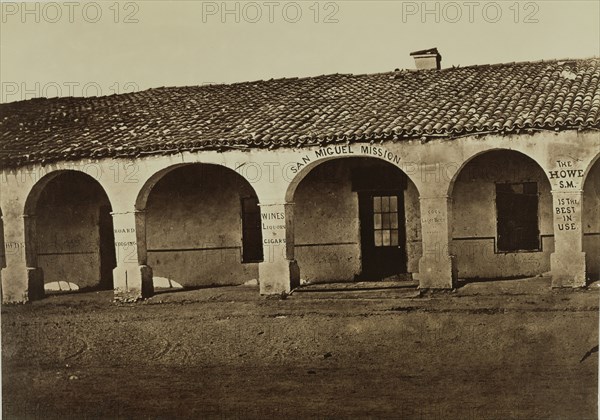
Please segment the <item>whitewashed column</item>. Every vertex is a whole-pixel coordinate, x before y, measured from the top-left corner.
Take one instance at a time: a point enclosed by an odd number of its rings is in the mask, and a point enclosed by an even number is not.
[[[422,231],[422,240],[423,254],[419,262],[419,289],[451,289],[456,286],[457,274],[455,257],[451,254],[450,249],[452,229],[452,199],[447,196],[420,196],[420,208]]]
[[[260,203],[264,261],[259,266],[259,272],[260,294],[269,295],[287,293],[299,285],[300,274],[298,265],[294,257],[294,238],[293,203]]]
[[[586,275],[585,254],[583,250],[583,235],[582,216],[583,190],[552,190],[553,204],[554,234],[555,251],[551,255],[551,265],[552,287],[584,287],[586,283]]]
[[[6,267],[1,269],[2,289],[2,302],[7,303],[23,303],[33,300],[44,298],[44,285],[43,272],[37,265],[35,226],[35,215],[24,215],[19,211],[8,213],[2,216],[4,232],[4,242]]]
[[[152,270],[147,264],[146,229],[145,212],[133,209],[121,210],[112,213],[117,263],[117,267],[113,270],[114,292],[115,300],[119,301],[132,302],[153,296],[153,279]]]

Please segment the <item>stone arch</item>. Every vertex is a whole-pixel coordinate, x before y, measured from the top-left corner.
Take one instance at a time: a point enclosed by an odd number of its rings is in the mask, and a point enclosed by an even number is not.
[[[592,170],[593,168],[594,170],[597,164],[600,159],[600,153],[597,153],[592,159],[585,169],[582,181],[582,188],[584,187],[587,180],[588,176]]]
[[[147,179],[138,192],[136,198],[135,205],[135,209],[141,211],[145,209],[149,195],[154,187],[164,176],[173,171],[179,168],[190,165],[194,165],[194,163],[181,163],[168,166],[154,173]]]
[[[535,162],[545,175],[546,173],[544,166],[540,161],[534,158],[519,150],[502,147],[494,147],[476,151],[470,155],[465,157],[457,169],[454,173],[450,180],[448,188],[448,197],[452,197],[455,182],[461,173],[463,172],[464,168],[468,166],[470,162],[479,157],[488,153],[493,152],[501,151],[512,152],[525,156]]]
[[[530,277],[550,271],[550,256],[554,250],[554,231],[551,184],[543,167],[538,161],[518,150],[503,148],[493,148],[475,153],[464,162],[451,181],[448,192],[452,202],[452,254],[457,256],[458,277],[465,279],[478,278],[482,279],[499,278]]]
[[[418,261],[422,254],[419,194],[417,186],[401,168],[388,160],[368,155],[356,154],[349,156],[335,156],[324,158],[306,165],[294,178],[286,190],[285,201],[293,204],[293,231],[294,257],[298,262],[302,279],[313,282],[334,281],[373,280],[389,277],[399,278],[418,271]],[[376,267],[379,258],[400,263],[404,267]],[[375,200],[384,200],[386,210],[373,208]],[[391,248],[389,258],[383,256],[384,248]],[[376,242],[378,233],[383,236]],[[386,174],[377,178],[376,174]]]
[[[24,207],[24,216],[35,216],[35,212],[40,195],[49,183],[54,179],[62,174],[67,172],[67,170],[57,170],[49,173],[45,175],[35,183],[27,194],[27,196]],[[75,172],[75,170],[70,170],[70,172]]]
[[[201,287],[225,284],[237,284],[258,278],[258,264],[262,259],[262,236],[257,194],[253,185],[243,176],[227,166],[214,163],[194,162],[177,164],[161,169],[148,178],[138,193],[135,202],[136,211],[143,212],[145,221],[144,244],[147,262],[153,271],[153,283],[155,287],[178,285],[184,287]]]
[[[340,155],[324,157],[308,163],[297,172],[290,181],[285,193],[285,202],[290,203],[293,201],[293,197],[297,187],[300,183],[311,171],[313,169],[321,164],[329,161],[341,159],[364,158],[368,158],[391,164],[396,167],[405,174],[410,181],[416,186],[419,185],[416,179],[414,179],[412,174],[407,174],[400,165],[401,161],[400,158],[394,156],[388,151],[390,159],[386,159],[383,157],[371,155],[372,154],[359,153],[355,150],[352,155]]]
[[[33,185],[25,202],[24,210],[26,262],[28,267],[40,268],[44,275],[45,288],[49,291],[70,291],[84,289],[113,289],[112,272],[116,264],[112,219],[112,206],[106,191],[97,179],[82,171],[68,169],[50,172]]]

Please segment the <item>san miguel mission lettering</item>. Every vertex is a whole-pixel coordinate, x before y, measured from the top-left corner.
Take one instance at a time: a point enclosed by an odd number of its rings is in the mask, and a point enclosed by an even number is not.
[[[323,148],[319,150],[315,151],[315,158],[322,158],[328,156],[332,156],[346,154],[354,154],[350,146],[346,145],[344,146],[331,146]]]
[[[393,163],[399,166],[401,162],[401,158],[395,154],[381,147],[361,145],[359,150],[361,155],[371,156],[383,159]],[[344,145],[342,146],[327,146],[314,151],[314,160],[335,156],[351,156],[357,154],[350,145]],[[291,164],[290,169],[293,174],[298,173],[304,166],[313,161],[310,155],[306,155],[298,162]]]

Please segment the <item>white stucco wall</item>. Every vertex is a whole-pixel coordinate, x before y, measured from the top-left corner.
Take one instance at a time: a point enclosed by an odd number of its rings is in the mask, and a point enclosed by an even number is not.
[[[583,244],[583,248],[586,255],[586,266],[589,278],[595,280],[600,280],[600,160],[597,160],[588,175],[584,185],[583,208],[584,213],[583,218],[583,229],[584,233]]]
[[[156,270],[155,276],[187,276],[183,267],[190,265],[197,268],[199,258],[191,251],[169,256],[169,252],[155,252],[151,250],[171,245],[161,242],[160,234],[152,233],[153,217],[149,212],[149,234],[147,243],[138,230],[138,205],[145,202],[144,195],[165,170],[181,165],[199,163],[221,165],[247,179],[255,190],[261,203],[283,211],[283,205],[310,170],[326,160],[350,157],[371,157],[397,166],[407,174],[416,189],[409,183],[405,203],[407,219],[415,218],[417,204],[428,213],[436,213],[434,218],[420,217],[421,224],[406,223],[409,249],[408,271],[419,270],[422,287],[451,287],[448,251],[449,236],[455,236],[454,246],[461,275],[479,275],[489,277],[536,274],[548,270],[548,254],[552,252],[552,228],[561,240],[556,242],[552,271],[565,278],[576,270],[578,279],[582,270],[580,246],[581,231],[579,227],[567,232],[557,231],[564,218],[554,216],[554,221],[542,214],[541,233],[547,235],[543,240],[543,252],[521,254],[486,254],[492,243],[475,246],[478,255],[490,255],[487,263],[475,260],[458,243],[461,237],[494,237],[493,218],[485,217],[493,206],[490,194],[494,190],[478,181],[457,182],[453,190],[455,174],[474,156],[484,152],[501,149],[518,151],[534,159],[543,169],[553,191],[553,207],[577,199],[583,187],[581,183],[600,147],[600,138],[596,131],[565,130],[556,132],[544,131],[510,135],[494,134],[467,136],[456,139],[389,141],[381,143],[332,146],[315,146],[299,149],[204,151],[176,153],[164,156],[144,156],[133,160],[121,158],[30,165],[16,169],[4,167],[0,172],[0,205],[3,213],[5,250],[5,267],[2,271],[3,299],[9,302],[26,300],[32,283],[40,276],[34,269],[46,263],[32,255],[30,243],[36,242],[39,234],[31,231],[22,216],[30,213],[26,204],[35,191],[44,188],[44,179],[65,169],[83,172],[95,178],[107,194],[114,213],[113,221],[124,233],[115,238],[118,258],[121,251],[119,243],[134,244],[131,261],[119,259],[119,284],[139,290],[139,276],[132,276],[147,264]],[[598,176],[596,168],[587,178],[584,197],[585,208],[582,214],[577,203],[572,223],[578,226],[582,215],[586,256],[591,272],[600,266],[593,258],[599,245],[595,236],[599,229],[594,223],[598,206],[593,204]],[[239,238],[220,237],[219,228],[211,226],[204,230],[200,242],[219,244],[233,252],[224,259],[240,261]],[[198,276],[191,284],[211,284],[236,273],[236,282],[257,277],[255,269],[238,263],[236,268],[217,279]],[[198,215],[193,211],[176,209],[176,200],[166,194],[160,203],[166,215],[172,200],[176,217],[191,220]],[[273,248],[278,259],[274,265],[285,266],[290,247],[284,242],[282,234]],[[302,244],[309,244],[298,234],[297,259],[306,259]],[[196,244],[185,231],[177,240],[185,247]],[[453,215],[447,211],[449,194],[459,203]],[[281,275],[280,269],[268,270],[265,265],[266,281]],[[427,251],[419,262],[420,240]],[[460,214],[472,210],[469,220],[460,220]],[[471,196],[468,200],[456,200],[455,194]],[[474,201],[486,203],[484,207],[473,209]],[[233,214],[218,215],[233,223]],[[204,203],[217,203],[213,197],[204,197]],[[234,206],[232,197],[222,197],[229,205]],[[521,267],[508,272],[503,267]],[[423,266],[429,278],[423,280]],[[457,216],[456,226],[448,228]],[[84,263],[73,264],[64,262],[80,268]],[[475,267],[470,274],[466,265]],[[216,261],[212,256],[204,261]],[[549,199],[542,197],[542,204]],[[147,256],[146,245],[151,251]],[[573,285],[579,287],[579,279]]]
[[[295,256],[300,268],[301,278],[311,282],[334,281],[350,281],[361,272],[360,247],[360,227],[358,217],[358,202],[357,193],[352,191],[350,168],[350,163],[346,158],[336,161],[326,162],[314,168],[299,185],[294,197],[295,237]]]
[[[361,274],[361,242],[358,193],[352,190],[351,173],[353,168],[360,166],[365,168],[382,166],[382,162],[372,158],[346,159],[341,158],[323,163],[312,169],[299,185],[294,196],[295,240],[295,256],[300,268],[301,278],[309,282],[351,281]],[[405,212],[407,239],[407,271],[411,273],[416,271],[421,253],[418,193],[413,183],[409,181],[405,193]],[[383,165],[394,171],[393,166]]]
[[[65,281],[77,285],[80,289],[97,287],[100,282],[100,250],[99,217],[100,206],[109,205],[108,201],[97,182],[80,174],[69,173],[56,178],[46,188],[40,196],[35,213],[36,219],[36,226],[38,265],[44,271],[44,284]]]
[[[2,268],[6,266],[5,250],[4,237],[4,233],[3,222],[0,213],[0,268]]]
[[[419,260],[422,255],[421,226],[421,218],[419,198],[419,193],[414,183],[409,180],[404,195],[405,209],[406,231],[407,263],[407,269],[408,273],[417,273],[419,269]]]
[[[148,256],[148,264],[153,268],[154,276],[170,279],[186,287],[232,284],[241,284],[249,280],[258,278],[257,263],[242,263],[242,242],[241,201],[242,197],[255,195],[250,185],[240,176],[227,168],[211,165],[193,165],[176,169],[164,176],[153,188],[148,199],[146,210],[146,225]]]
[[[465,166],[458,177],[453,189],[453,251],[457,257],[459,278],[504,278],[524,276],[533,276],[550,270],[550,254],[554,251],[553,240],[553,225],[551,187],[542,169],[531,159],[519,153],[508,151],[492,151],[476,157]],[[505,182],[533,182],[538,184],[538,224],[540,233],[541,251],[503,252],[494,248],[497,237],[496,198],[496,183]]]

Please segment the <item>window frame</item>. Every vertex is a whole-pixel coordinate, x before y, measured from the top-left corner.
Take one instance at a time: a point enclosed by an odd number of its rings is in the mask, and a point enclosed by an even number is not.
[[[373,194],[371,197],[373,219],[373,246],[376,248],[390,248],[399,247],[401,238],[400,229],[400,222],[399,193],[377,193],[377,195]],[[388,217],[395,215],[395,226],[393,226],[392,218],[388,220],[388,226],[384,228],[384,215],[388,215]],[[383,232],[388,232],[390,244],[386,245],[385,244]],[[384,211],[382,198],[388,199],[388,209]],[[379,199],[381,203],[379,211],[375,210],[375,199]],[[377,215],[381,216],[380,228],[377,228],[375,219]],[[381,244],[377,246],[377,241],[376,236],[378,232],[381,234]],[[396,203],[396,209],[391,211],[391,201],[392,197]],[[395,233],[396,239],[394,244],[392,233]]]

